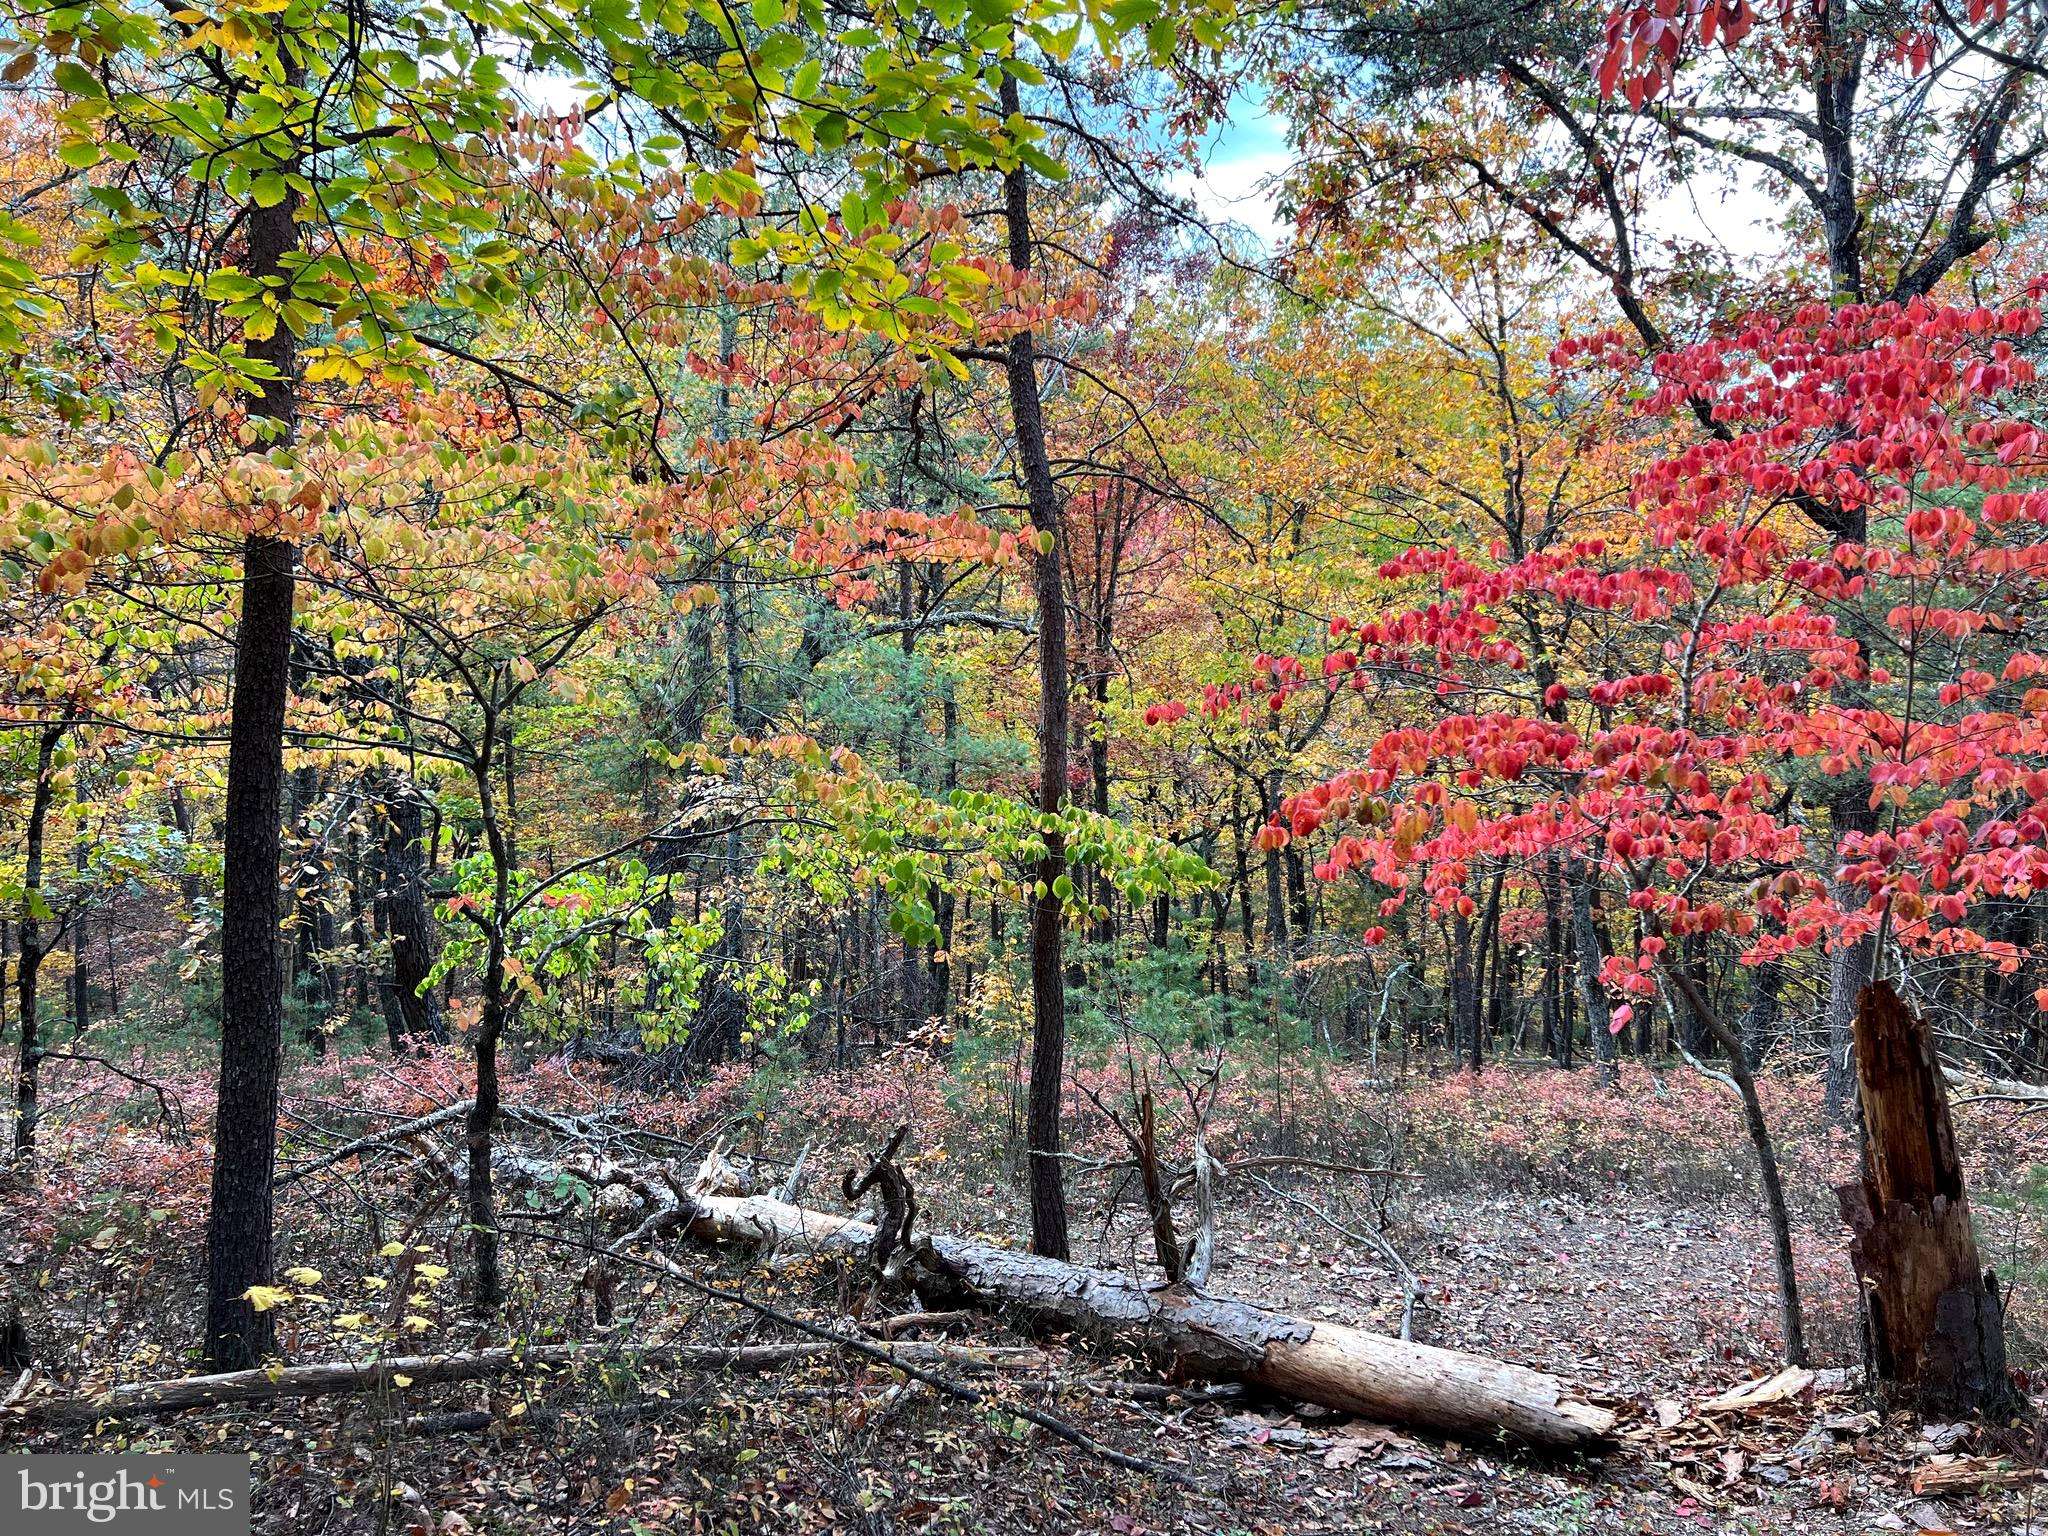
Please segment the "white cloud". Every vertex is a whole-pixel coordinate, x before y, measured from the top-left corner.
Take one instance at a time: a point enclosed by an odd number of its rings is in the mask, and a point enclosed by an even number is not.
[[[1212,154],[1198,174],[1177,176],[1173,190],[1191,199],[1202,214],[1212,220],[1239,225],[1273,248],[1283,242],[1290,227],[1276,210],[1280,181],[1294,163],[1292,153],[1283,148],[1249,148],[1240,150],[1224,149]]]

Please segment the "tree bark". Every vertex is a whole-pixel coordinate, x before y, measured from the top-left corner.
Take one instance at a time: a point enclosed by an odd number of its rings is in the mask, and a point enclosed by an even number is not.
[[[1449,934],[1449,976],[1450,1006],[1445,1045],[1454,1058],[1463,1050],[1467,1067],[1476,1072],[1480,1068],[1473,1062],[1480,1033],[1478,990],[1473,963],[1473,931],[1470,919],[1461,911],[1452,916]]]
[[[504,1299],[500,1234],[496,1223],[492,1168],[493,1139],[501,1098],[497,1056],[507,1011],[504,943],[495,927],[489,936],[479,1024],[472,1045],[476,1092],[466,1119],[467,1195],[473,1270],[472,1311],[482,1321],[494,1320]]]
[[[477,753],[470,764],[485,838],[493,868],[492,903],[484,929],[486,954],[481,981],[481,1008],[471,1044],[476,1091],[466,1119],[467,1203],[473,1269],[471,1303],[474,1316],[484,1323],[495,1322],[504,1298],[500,1232],[496,1221],[493,1179],[493,1141],[502,1098],[497,1053],[515,1004],[508,995],[510,905],[517,846],[509,804],[501,815],[492,793],[492,756],[501,739],[509,745],[513,730],[493,702],[485,705]]]
[[[241,1299],[250,1286],[269,1284],[272,1267],[273,1178],[283,1016],[284,968],[279,950],[282,747],[291,638],[295,555],[289,542],[254,534],[245,542],[243,605],[238,631],[229,755],[224,856],[222,1047],[208,1231],[208,1304],[204,1353],[211,1364],[232,1369],[253,1366],[274,1349],[273,1320]]]
[[[1544,855],[1541,878],[1544,918],[1543,972],[1541,986],[1544,1053],[1566,1068],[1570,1063],[1569,1036],[1565,1029],[1562,993],[1564,962],[1564,929],[1557,854],[1553,851]]]
[[[1483,1069],[1484,1037],[1488,1026],[1487,999],[1489,991],[1495,1000],[1499,998],[1501,957],[1499,941],[1501,902],[1506,870],[1505,864],[1494,873],[1482,919],[1476,953],[1476,969],[1470,984],[1468,1051],[1468,1068],[1475,1076]]]
[[[1881,980],[1864,988],[1855,1019],[1855,1063],[1864,1124],[1861,1178],[1836,1190],[1851,1236],[1850,1253],[1863,1297],[1865,1346],[1872,1374],[1923,1413],[1947,1417],[1971,1413],[2004,1414],[2020,1406],[2006,1368],[2002,1304],[1994,1274],[1983,1267],[1974,1237],[1967,1195],[1931,1031]]]
[[[86,794],[82,778],[73,787],[79,814],[72,841],[72,868],[78,884],[73,899],[70,923],[70,942],[72,969],[68,987],[73,1039],[82,1036],[90,1024],[90,1004],[88,946],[90,924],[84,896],[89,859],[85,830]]]

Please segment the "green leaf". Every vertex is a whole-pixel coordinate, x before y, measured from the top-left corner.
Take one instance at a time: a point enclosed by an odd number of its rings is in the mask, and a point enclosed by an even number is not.
[[[765,68],[779,72],[786,70],[804,59],[807,51],[801,40],[787,33],[779,33],[770,36],[764,40],[757,50],[757,58]]]
[[[105,93],[97,77],[89,70],[74,60],[63,60],[56,65],[53,77],[57,89],[70,96],[94,99],[104,98]]]

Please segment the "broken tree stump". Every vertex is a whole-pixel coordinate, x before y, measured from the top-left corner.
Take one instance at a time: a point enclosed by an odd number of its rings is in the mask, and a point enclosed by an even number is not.
[[[1853,1038],[1864,1127],[1861,1178],[1836,1190],[1851,1236],[1850,1253],[1862,1296],[1865,1347],[1872,1375],[1924,1414],[1945,1417],[1975,1413],[2006,1414],[2020,1405],[2006,1368],[2002,1306],[1994,1275],[1980,1263],[1944,1085],[1930,1030],[1881,980],[1863,988]]]

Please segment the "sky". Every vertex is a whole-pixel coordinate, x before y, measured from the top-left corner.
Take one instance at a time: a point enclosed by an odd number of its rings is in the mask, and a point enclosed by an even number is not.
[[[1201,174],[1175,176],[1172,189],[1191,198],[1202,213],[1213,220],[1235,223],[1257,237],[1270,250],[1278,250],[1292,230],[1276,211],[1278,184],[1293,163],[1284,120],[1262,97],[1245,91],[1232,101],[1229,119],[1208,138]],[[1775,227],[1786,194],[1763,174],[1731,174],[1728,165],[1708,159],[1687,184],[1661,196],[1647,209],[1643,228],[1653,237],[1660,233],[1720,245],[1733,260],[1755,260],[1779,248],[1781,238]]]
[[[1283,242],[1288,226],[1276,213],[1277,183],[1294,159],[1286,140],[1284,119],[1269,109],[1261,97],[1242,92],[1232,103],[1228,121],[1209,137],[1201,174],[1176,177],[1173,189],[1191,198],[1205,217],[1238,224],[1259,238],[1271,250]]]

